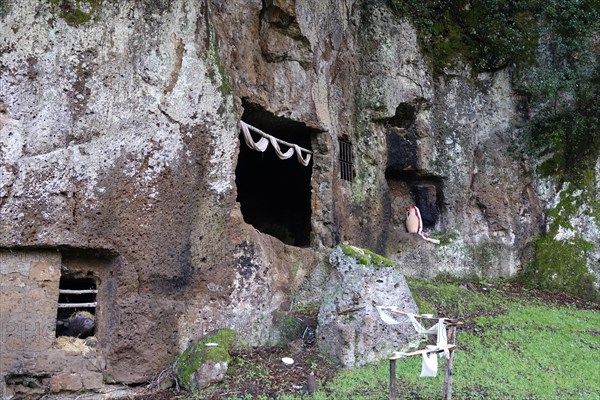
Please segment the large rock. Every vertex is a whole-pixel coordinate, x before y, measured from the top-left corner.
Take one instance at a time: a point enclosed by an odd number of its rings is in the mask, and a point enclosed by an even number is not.
[[[230,360],[229,349],[235,342],[237,336],[236,332],[225,328],[216,331],[206,336],[197,342],[192,342],[177,360],[175,364],[175,371],[182,386],[189,391],[203,389],[222,380],[227,372],[228,364]]]
[[[382,322],[375,305],[397,306],[409,312],[417,313],[417,308],[403,275],[392,265],[384,265],[389,262],[382,257],[370,256],[368,251],[362,254],[352,254],[356,248],[342,245],[331,252],[330,261],[333,268],[329,284],[329,290],[324,299],[319,312],[317,337],[320,350],[337,360],[346,367],[359,366],[382,358],[408,344],[416,336],[411,324],[387,325]]]

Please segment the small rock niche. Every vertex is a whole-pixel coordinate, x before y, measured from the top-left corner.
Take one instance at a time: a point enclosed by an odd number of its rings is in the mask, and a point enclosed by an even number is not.
[[[95,322],[97,302],[97,287],[96,280],[90,277],[81,278],[61,276],[59,287],[59,292],[56,333],[56,337],[65,336],[74,337],[83,339],[94,335],[96,326]]]
[[[420,169],[420,138],[415,125],[416,114],[419,104],[401,103],[397,108],[394,116],[385,122],[387,126],[387,160],[385,175],[390,192],[391,221],[395,225],[403,224],[405,219],[405,206],[410,205],[416,205],[420,211],[424,228],[429,230],[440,229],[444,211],[444,202],[443,179]]]
[[[396,225],[404,224],[405,218],[405,207],[408,205],[416,205],[419,209],[421,216],[424,229],[429,230],[440,229],[443,213],[443,182],[440,178],[433,176],[421,175],[416,172],[408,172],[398,173],[386,171],[386,179],[390,192],[392,223]]]
[[[119,256],[103,250],[61,249],[62,260],[56,321],[56,338],[70,339],[69,344],[74,341],[70,338],[84,339],[85,343],[93,346],[97,344],[97,339],[105,335],[111,323],[111,316],[115,306],[114,301],[116,288],[113,276],[114,268],[118,268]]]
[[[282,161],[276,154],[271,145],[262,153],[248,148],[240,132],[240,150],[236,170],[237,200],[240,204],[244,221],[263,233],[270,235],[289,245],[305,247],[310,245],[311,225],[311,182],[313,158],[306,167],[297,161],[296,155]],[[276,116],[256,105],[244,102],[243,121],[274,137],[312,151],[311,140],[318,131],[307,127],[304,123]],[[253,133],[253,137],[256,141],[261,137]],[[285,152],[288,148],[282,144],[281,150]]]

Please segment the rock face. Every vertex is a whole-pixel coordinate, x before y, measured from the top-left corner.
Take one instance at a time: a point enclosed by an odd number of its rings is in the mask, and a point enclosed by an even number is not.
[[[394,325],[386,325],[379,316],[376,306],[396,306],[408,312],[416,313],[418,310],[403,275],[393,266],[362,265],[355,256],[345,255],[341,248],[337,247],[330,256],[330,262],[333,269],[319,313],[317,339],[320,350],[347,367],[360,366],[387,356],[393,351],[398,351],[417,336],[410,322],[406,318],[406,324]]]
[[[0,337],[0,397],[22,384],[21,375],[38,376],[43,383],[59,372],[72,373],[63,350],[53,348],[57,302],[62,280],[93,279],[97,286],[96,333],[98,348],[85,356],[95,367],[85,367],[80,354],[72,364],[94,378],[81,377],[84,390],[98,383],[98,373],[107,382],[142,383],[166,367],[189,343],[220,327],[233,328],[251,346],[279,340],[276,316],[288,313],[294,303],[318,301],[328,280],[327,254],[344,240],[391,257],[404,273],[428,277],[443,271],[459,274],[510,276],[525,264],[531,243],[544,227],[544,206],[554,198],[549,191],[541,204],[528,160],[514,160],[510,153],[511,129],[520,124],[519,98],[512,91],[510,70],[475,75],[466,67],[444,77],[434,77],[419,50],[414,26],[393,14],[385,1],[327,0],[227,0],[147,0],[118,2],[21,0],[0,2],[0,248],[3,259],[0,274]],[[313,152],[310,164],[303,168],[295,159],[277,160],[272,153],[254,154],[239,140],[240,118],[273,136]],[[404,232],[404,207],[415,203],[422,211],[426,232],[436,231],[444,244],[437,247]],[[35,336],[42,356],[34,357],[26,335],[5,331],[15,321],[40,322],[49,332]],[[349,148],[351,174],[340,176],[340,142]],[[21,301],[25,295],[44,300],[34,305]],[[598,223],[582,219],[581,227]]]

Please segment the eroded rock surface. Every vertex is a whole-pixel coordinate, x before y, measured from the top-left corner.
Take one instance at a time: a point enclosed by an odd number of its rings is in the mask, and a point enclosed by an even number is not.
[[[347,367],[360,366],[388,356],[394,351],[398,351],[415,338],[415,332],[410,322],[406,318],[406,324],[386,325],[379,316],[376,306],[395,306],[407,312],[418,313],[417,308],[403,275],[393,266],[364,265],[358,262],[356,257],[345,255],[341,248],[337,247],[332,253],[329,260],[333,269],[319,313],[317,340],[320,350]]]
[[[444,77],[434,77],[420,50],[413,25],[394,14],[384,1],[329,0],[167,1],[144,0],[119,2],[22,0],[0,3],[0,249],[12,260],[22,260],[0,269],[0,323],[18,320],[24,311],[30,320],[54,325],[60,276],[92,278],[98,285],[97,333],[98,346],[93,355],[93,379],[82,376],[83,389],[97,387],[100,374],[105,382],[140,383],[163,371],[188,344],[221,327],[233,328],[251,346],[279,340],[276,318],[302,302],[318,301],[329,281],[327,255],[340,242],[347,241],[391,257],[403,273],[428,277],[440,273],[510,276],[527,263],[531,243],[544,227],[544,208],[555,203],[559,193],[546,190],[532,176],[529,160],[511,157],[512,129],[522,123],[518,97],[513,92],[509,69],[479,75],[461,67]],[[239,120],[245,115],[269,134],[302,140],[313,153],[306,185],[306,244],[293,246],[275,232],[286,232],[271,221],[270,235],[248,222],[239,197],[235,173],[240,151]],[[6,385],[21,385],[21,372],[46,383],[58,372],[53,362],[64,354],[51,348],[55,333],[52,328],[47,336],[40,336],[42,361],[33,362],[21,337],[0,343],[9,352],[0,362],[0,394]],[[426,231],[442,237],[438,247],[404,231],[404,207],[416,203],[423,211]],[[353,172],[349,181],[340,176],[340,138],[351,147]],[[287,163],[270,175],[250,176],[275,186],[298,177],[285,175]],[[597,243],[597,220],[583,214],[575,225]],[[40,301],[38,308],[26,308],[18,297],[25,292]],[[292,199],[283,199],[281,215],[297,216]],[[60,269],[52,272],[33,263],[34,258]],[[597,244],[588,260],[595,264],[598,252]]]

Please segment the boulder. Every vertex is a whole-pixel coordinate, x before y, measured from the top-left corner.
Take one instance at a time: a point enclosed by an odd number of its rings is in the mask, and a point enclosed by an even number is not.
[[[397,306],[409,312],[417,313],[417,305],[412,297],[404,277],[397,269],[390,260],[369,251],[350,246],[340,245],[332,252],[329,259],[332,267],[328,291],[325,295],[319,311],[318,321],[317,340],[320,350],[346,367],[360,366],[386,357],[393,351],[408,347],[409,342],[418,340],[416,334],[409,321],[398,325],[385,325],[380,318],[376,306]]]
[[[226,373],[230,359],[229,349],[234,345],[237,335],[235,331],[226,328],[222,328],[207,335],[198,341],[190,343],[187,349],[180,355],[175,364],[174,369],[180,384],[184,388],[189,391],[193,391],[203,389],[223,379]]]

